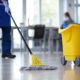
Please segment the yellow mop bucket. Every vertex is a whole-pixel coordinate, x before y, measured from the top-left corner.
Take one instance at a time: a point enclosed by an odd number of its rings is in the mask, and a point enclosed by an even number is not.
[[[70,24],[67,28],[63,29],[60,29],[59,27],[59,34],[63,35],[62,36],[63,52],[64,57],[61,58],[61,63],[64,65],[66,65],[67,61],[74,61],[77,66],[80,66],[80,25],[78,24]]]

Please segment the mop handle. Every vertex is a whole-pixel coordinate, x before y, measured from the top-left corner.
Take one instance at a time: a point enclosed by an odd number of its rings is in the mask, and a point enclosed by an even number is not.
[[[22,38],[24,42],[30,53],[31,55],[32,53],[30,49],[23,36],[20,30],[19,29],[19,28],[16,23],[12,15],[10,14],[9,14],[13,21],[16,27]]]

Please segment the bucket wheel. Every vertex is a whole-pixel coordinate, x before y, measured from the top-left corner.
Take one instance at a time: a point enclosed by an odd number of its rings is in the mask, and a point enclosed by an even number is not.
[[[77,57],[75,61],[75,65],[78,66],[80,66],[80,57]]]
[[[66,65],[67,61],[66,62],[65,57],[61,57],[61,63],[64,67]]]

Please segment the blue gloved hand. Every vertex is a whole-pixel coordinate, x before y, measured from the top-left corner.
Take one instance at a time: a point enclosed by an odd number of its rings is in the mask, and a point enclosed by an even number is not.
[[[9,14],[10,13],[11,13],[9,6],[7,1],[3,2],[3,3],[5,7],[5,12]]]

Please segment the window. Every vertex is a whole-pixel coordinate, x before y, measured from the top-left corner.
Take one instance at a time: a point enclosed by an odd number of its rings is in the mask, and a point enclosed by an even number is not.
[[[38,4],[38,0],[27,0],[26,3],[27,7],[26,5],[27,9],[26,11],[27,21],[27,25],[34,25],[39,23],[39,13],[38,15],[39,11],[38,13],[39,9]],[[29,47],[32,48],[33,46],[33,40],[29,40],[28,44],[29,42]],[[32,34],[35,33],[31,30],[29,30],[28,32],[29,36],[28,34],[29,37],[34,35]]]
[[[45,24],[47,26],[51,26],[49,25],[53,26],[57,26],[58,22],[58,16],[57,18],[58,14],[58,0],[28,0],[26,1],[27,3],[27,14],[26,12],[27,16],[27,23],[31,25],[39,24],[40,22],[40,18],[41,20],[41,24]],[[40,13],[41,10],[41,15]],[[40,3],[41,1],[41,5]]]
[[[41,5],[41,16],[42,24],[45,24],[47,26],[57,26],[58,22],[58,16],[57,18],[58,14],[58,0],[42,0]]]
[[[58,0],[28,0],[26,1],[27,3],[27,14],[26,12],[27,16],[27,24],[32,25],[39,24],[41,24],[39,23],[44,24],[49,27],[50,26],[58,26]],[[34,42],[31,40],[29,40],[29,44],[30,48],[34,47],[33,44]],[[28,34],[30,35],[33,35],[33,32],[31,31],[30,30]]]
[[[24,21],[26,25],[30,25],[41,24],[39,23],[44,24],[47,26],[57,26],[58,22],[58,0],[13,0],[9,0],[10,7],[12,12],[12,14],[15,20],[19,27],[21,22],[22,24]],[[19,40],[21,40],[20,36],[17,31],[18,30],[14,30],[13,38],[14,40],[14,48],[17,49],[15,48],[19,49],[21,45],[21,41]],[[29,47],[32,48],[34,47],[34,42],[31,40],[29,40]],[[29,30],[28,34],[31,36],[33,35],[33,31]],[[14,26],[13,20],[12,22],[11,20],[11,25]],[[23,5],[23,1],[25,2],[25,5]],[[26,7],[24,6],[26,5]],[[23,11],[24,9],[24,13]],[[25,7],[25,10],[24,8]]]
[[[80,4],[80,0],[78,0],[78,4]]]
[[[79,24],[80,22],[80,0],[75,0],[76,4],[75,2],[75,19]]]
[[[9,3],[12,15],[14,18],[18,26],[20,26],[20,23],[22,23],[22,6],[23,8],[22,3],[23,0],[9,0]],[[21,44],[20,43],[20,36],[17,30],[15,30],[13,31],[14,35],[13,33],[13,38],[14,42],[13,40],[14,44],[14,49],[20,48]],[[15,26],[12,20],[11,21],[11,26]]]
[[[11,12],[17,24],[18,24],[19,26],[22,21],[22,1],[24,0],[9,0],[9,4],[11,9]],[[11,20],[11,25],[14,26],[13,20],[12,22]]]
[[[26,5],[27,9],[26,11],[27,13],[26,12],[27,17],[27,24],[32,25],[34,25],[38,23],[38,0],[27,0],[26,3],[27,7]]]

